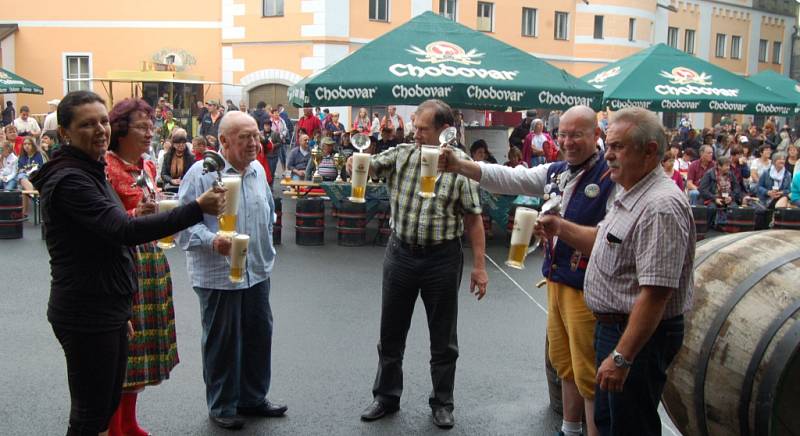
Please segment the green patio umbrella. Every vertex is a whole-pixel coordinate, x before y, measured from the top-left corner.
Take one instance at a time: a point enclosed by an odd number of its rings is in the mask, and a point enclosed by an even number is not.
[[[796,105],[795,101],[774,93],[718,66],[663,44],[657,44],[606,66],[581,78],[604,92],[604,104],[613,110],[631,106],[637,106],[660,112],[704,112],[787,115],[793,112]]]
[[[789,99],[800,105],[800,84],[796,81],[784,75],[778,73],[772,70],[765,70],[748,78],[748,80],[773,92]]]
[[[290,103],[296,106],[349,106],[385,104],[418,104],[427,99],[438,98],[455,107],[484,109],[529,108],[567,108],[581,103],[597,109],[601,107],[602,93],[573,76],[527,53],[477,31],[430,12],[426,12],[376,39],[346,57],[290,87],[288,93]]]
[[[43,88],[15,74],[4,69],[0,68],[0,94],[14,93],[43,94]]]

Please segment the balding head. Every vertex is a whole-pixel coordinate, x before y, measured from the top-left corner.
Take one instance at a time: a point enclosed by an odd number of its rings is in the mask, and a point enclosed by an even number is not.
[[[558,134],[564,156],[568,163],[572,165],[577,165],[582,163],[589,159],[597,150],[597,142],[600,135],[601,131],[597,124],[596,112],[587,106],[575,106],[562,113],[564,114],[560,117]]]
[[[225,114],[219,126],[219,139],[221,146],[222,154],[234,168],[241,172],[256,158],[260,141],[258,128],[255,119],[246,113],[237,111],[232,111]]]

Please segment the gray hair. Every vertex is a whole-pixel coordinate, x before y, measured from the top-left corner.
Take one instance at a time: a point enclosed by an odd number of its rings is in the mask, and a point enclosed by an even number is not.
[[[713,147],[709,145],[702,145],[699,149],[699,153],[701,154],[706,151],[711,151],[713,154]]]
[[[782,152],[777,152],[773,154],[771,158],[773,163],[777,161],[778,160],[785,160],[787,159],[787,155],[785,152],[781,151]]]
[[[531,122],[530,131],[534,131],[536,125],[542,125],[543,129],[544,127],[544,123],[541,118],[536,118]]]
[[[182,136],[187,138],[188,140],[188,135],[186,130],[182,128],[174,128],[171,135],[171,139],[173,139],[173,140],[177,137],[182,135]]]
[[[659,161],[662,159],[667,149],[667,136],[662,124],[655,113],[646,109],[637,107],[630,107],[619,110],[611,115],[610,124],[621,122],[625,122],[629,123],[631,128],[627,131],[628,139],[634,143],[640,149],[647,143],[652,141],[657,144],[657,157]]]

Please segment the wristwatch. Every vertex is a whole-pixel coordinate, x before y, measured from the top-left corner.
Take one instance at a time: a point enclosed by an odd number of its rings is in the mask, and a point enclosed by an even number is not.
[[[630,368],[634,362],[631,361],[627,361],[622,354],[620,354],[615,348],[611,354],[615,365],[619,368]]]

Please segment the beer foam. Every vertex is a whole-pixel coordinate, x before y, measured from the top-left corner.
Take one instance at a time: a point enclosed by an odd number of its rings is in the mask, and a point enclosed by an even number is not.
[[[241,177],[237,176],[222,176],[222,183],[227,190],[225,194],[225,199],[226,203],[223,215],[236,215],[238,210],[240,192],[241,190]]]
[[[247,255],[247,250],[249,242],[249,235],[241,234],[237,234],[232,238],[231,255],[231,267],[244,267],[245,259]]]
[[[522,207],[516,209],[514,220],[514,225],[511,240],[511,245],[529,245],[533,231],[534,224],[538,218],[538,213],[535,209],[521,208]]]
[[[440,147],[421,146],[421,176],[426,177],[434,177],[437,175],[438,161],[440,153]]]
[[[158,209],[159,213],[164,212],[168,212],[174,209],[179,206],[179,201],[175,199],[169,199],[167,200],[160,200],[158,203]]]

